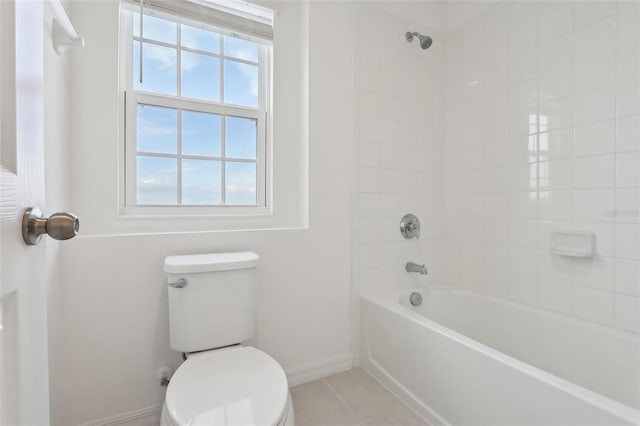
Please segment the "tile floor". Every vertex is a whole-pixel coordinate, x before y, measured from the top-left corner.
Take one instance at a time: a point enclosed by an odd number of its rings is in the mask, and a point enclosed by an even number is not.
[[[290,388],[294,406],[296,426],[427,426],[428,424],[414,413],[411,409],[364,371],[359,368],[354,368],[345,372]]]

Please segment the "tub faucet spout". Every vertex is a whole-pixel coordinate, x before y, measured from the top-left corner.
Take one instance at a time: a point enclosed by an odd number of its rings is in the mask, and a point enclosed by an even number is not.
[[[405,268],[407,272],[414,272],[418,273],[422,275],[427,275],[427,269],[424,264],[420,265],[417,264],[412,262],[407,262]]]

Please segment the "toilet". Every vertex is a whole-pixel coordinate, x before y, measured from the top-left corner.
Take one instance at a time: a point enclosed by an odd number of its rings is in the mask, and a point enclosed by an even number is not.
[[[251,252],[234,252],[172,256],[165,257],[164,267],[168,280],[170,343],[172,349],[183,353],[186,359],[177,369],[169,382],[161,416],[161,426],[207,425],[223,425],[246,426],[254,425],[277,426],[294,426],[294,415],[286,377],[282,367],[266,353],[241,343],[254,336],[255,312],[254,298],[255,270],[260,256]]]

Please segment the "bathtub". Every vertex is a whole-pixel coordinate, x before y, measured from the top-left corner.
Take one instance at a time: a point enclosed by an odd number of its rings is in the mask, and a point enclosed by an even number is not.
[[[369,294],[361,297],[361,343],[360,360],[362,367],[399,396],[433,425],[617,425],[640,424],[640,341],[636,335],[486,296],[444,288],[413,289],[400,295]],[[409,296],[412,291],[421,292],[424,301],[418,308],[409,304]]]

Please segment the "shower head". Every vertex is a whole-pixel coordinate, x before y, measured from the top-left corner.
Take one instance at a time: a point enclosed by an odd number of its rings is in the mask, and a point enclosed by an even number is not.
[[[415,36],[416,38],[417,36],[420,42],[420,47],[423,49],[427,49],[431,46],[433,41],[431,37],[423,35],[417,32],[405,32],[405,37],[408,42],[412,42]]]

